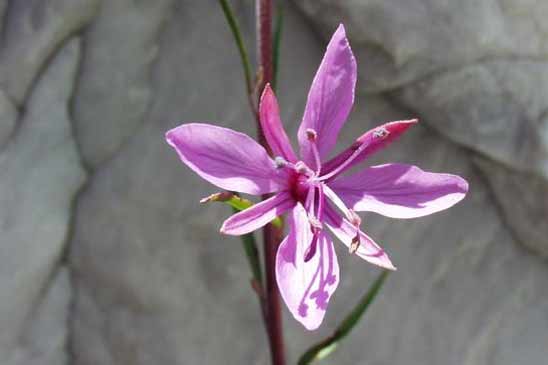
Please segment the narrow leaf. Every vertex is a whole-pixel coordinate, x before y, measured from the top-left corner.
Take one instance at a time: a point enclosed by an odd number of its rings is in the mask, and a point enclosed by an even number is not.
[[[298,365],[305,365],[310,364],[315,361],[324,358],[333,352],[340,343],[352,330],[363,316],[381,289],[389,273],[389,270],[383,270],[369,289],[350,313],[341,323],[332,335],[323,340],[312,347],[301,356],[298,362]]]
[[[226,19],[231,30],[238,49],[239,51],[245,78],[247,95],[251,95],[253,91],[251,73],[251,69],[248,54],[244,44],[239,25],[234,15],[234,13],[227,0],[218,0],[221,6]]]
[[[255,288],[262,288],[262,274],[261,267],[257,245],[254,235],[251,233],[249,233],[244,235],[240,236],[244,250],[251,270],[254,283],[252,283]],[[238,212],[238,209],[232,208],[234,212]]]

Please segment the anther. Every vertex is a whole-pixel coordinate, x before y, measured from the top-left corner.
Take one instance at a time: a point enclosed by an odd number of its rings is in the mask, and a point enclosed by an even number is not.
[[[288,163],[284,158],[280,156],[276,156],[274,160],[274,162],[277,169],[282,168],[287,166],[288,164]]]
[[[349,249],[349,253],[352,254],[356,253],[360,245],[360,241],[359,232],[352,240]]]
[[[373,132],[373,136],[376,138],[386,138],[390,133],[386,128],[382,127],[380,128],[379,128]]]
[[[305,132],[307,137],[309,141],[314,142],[316,141],[317,137],[317,133],[314,129],[308,128]]]
[[[303,174],[309,176],[313,176],[314,174],[314,173],[304,162],[300,161],[298,161],[295,165],[295,169],[298,173]]]

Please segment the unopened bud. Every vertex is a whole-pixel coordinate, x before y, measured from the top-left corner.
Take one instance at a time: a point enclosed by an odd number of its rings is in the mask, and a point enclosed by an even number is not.
[[[206,203],[214,201],[220,202],[224,202],[229,200],[233,198],[234,197],[234,193],[228,192],[219,192],[210,195],[201,199],[199,203]]]

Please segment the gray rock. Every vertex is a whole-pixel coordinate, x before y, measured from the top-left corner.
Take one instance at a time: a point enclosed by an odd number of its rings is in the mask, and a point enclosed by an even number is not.
[[[0,152],[4,145],[9,139],[15,128],[18,118],[18,114],[17,110],[15,106],[4,91],[0,89]]]
[[[153,64],[158,52],[157,38],[162,26],[169,17],[172,0],[150,1],[113,0],[103,2],[96,21],[87,30],[85,36],[86,56],[83,60],[79,81],[74,100],[75,124],[76,132],[82,153],[86,162],[94,167],[114,154],[120,146],[128,137],[132,136],[145,120],[150,100],[150,80]]]
[[[4,15],[6,9],[8,4],[8,0],[0,0],[0,29],[3,29]]]
[[[438,0],[360,0],[343,2],[331,0],[293,0],[321,30],[324,36],[329,36],[337,23],[344,22],[352,38],[352,43],[360,59],[362,73],[360,77],[365,81],[364,89],[378,91],[391,89],[420,80],[426,76],[453,68],[490,59],[531,60],[545,61],[548,54],[548,27],[543,19],[548,12],[548,5],[544,2],[535,1],[517,2],[510,0],[484,0],[479,3],[474,0],[464,0],[457,2]]]
[[[60,267],[51,279],[50,287],[44,289],[43,296],[28,321],[29,326],[21,337],[20,344],[15,353],[12,364],[20,365],[59,365],[68,364],[67,341],[67,322],[69,310],[71,288],[70,286],[69,273],[66,267]]]
[[[0,55],[0,88],[4,89],[17,104],[22,104],[33,82],[47,62],[67,39],[83,28],[92,19],[98,8],[99,0],[52,0],[48,1],[36,0],[28,0],[24,1],[11,1],[5,16],[2,43],[2,51]]]
[[[66,314],[66,307],[53,308],[68,300],[60,297],[50,304],[43,302],[42,298],[52,285],[53,280],[65,247],[69,226],[72,199],[84,182],[85,174],[81,166],[72,135],[67,106],[71,94],[79,58],[80,44],[77,39],[65,45],[40,77],[26,105],[25,112],[17,132],[0,154],[0,253],[0,286],[6,294],[0,303],[0,363],[5,364],[20,363],[18,359],[34,359],[24,363],[59,364],[55,360],[61,357],[60,341],[65,336],[66,328],[64,321],[34,319],[42,309],[40,303],[45,303],[43,311],[57,313],[58,309]],[[47,336],[33,335],[35,330],[41,333],[48,332]],[[51,289],[56,292],[62,289]]]
[[[488,159],[477,157],[474,161],[484,173],[485,177],[498,200],[506,221],[522,243],[548,257],[548,226],[545,221],[548,216],[548,184],[542,179],[532,174],[511,172],[503,166]]]
[[[548,189],[548,27],[544,20],[548,14],[548,2],[516,2],[509,0],[466,1],[452,2],[437,0],[365,0],[346,2],[327,0],[294,0],[327,38],[339,22],[345,23],[358,59],[361,91],[388,92],[391,99],[412,111],[422,120],[450,139],[506,166],[508,174],[528,174],[537,176],[531,184],[528,179],[520,182],[528,190]],[[537,231],[529,235],[527,245],[544,254],[548,249],[543,230],[539,226]],[[527,206],[520,204],[529,216],[545,209],[543,200],[529,200]],[[524,232],[532,228],[519,219],[507,221],[514,232]],[[496,194],[502,206],[509,205],[512,198],[502,201],[508,194]],[[514,179],[508,175],[505,180]]]
[[[424,79],[393,92],[394,97],[408,105],[412,105],[421,117],[440,132],[458,143],[474,149],[510,167],[509,172],[518,171],[541,175],[548,185],[548,124],[542,122],[548,112],[548,63],[525,61],[510,61],[502,60],[478,63]]]

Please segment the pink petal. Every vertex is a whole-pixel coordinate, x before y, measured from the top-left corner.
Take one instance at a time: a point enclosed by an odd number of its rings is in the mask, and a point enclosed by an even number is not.
[[[261,127],[267,142],[274,156],[280,156],[290,162],[296,162],[296,157],[283,126],[280,117],[278,104],[275,96],[269,84],[266,84],[260,103],[260,119]]]
[[[448,174],[426,172],[415,166],[395,163],[370,167],[354,174],[341,177],[329,183],[346,205],[357,211],[370,211],[394,218],[413,218],[428,215],[449,208],[463,199],[468,191],[468,183],[459,176]]]
[[[369,262],[380,267],[391,270],[396,270],[385,251],[367,235],[363,231],[359,230],[360,244],[356,252],[356,255]],[[343,218],[330,206],[326,205],[324,212],[324,215],[327,225],[330,229],[349,249],[356,234],[356,227],[347,220]]]
[[[315,166],[314,156],[307,135],[307,129],[313,129],[317,135],[317,145],[321,159],[325,158],[334,146],[340,130],[348,116],[354,101],[354,91],[357,77],[356,62],[345,33],[345,27],[341,24],[332,36],[323,59],[316,74],[309,92],[302,123],[298,132],[298,136],[302,159],[310,166]]]
[[[418,119],[396,121],[386,123],[368,131],[361,136],[349,147],[330,160],[323,164],[322,169],[322,176],[335,169],[350,157],[356,150],[360,149],[359,155],[347,166],[341,172],[349,169],[362,161],[379,150],[385,147],[405,132],[410,127],[418,122]]]
[[[211,183],[223,189],[257,195],[279,191],[287,186],[287,172],[282,169],[276,169],[275,165],[262,146],[246,135],[232,130],[207,124],[195,123],[188,123],[166,132],[166,140],[177,152],[182,161],[200,176]]]
[[[320,325],[324,318],[328,303],[339,282],[339,268],[337,259],[331,239],[322,231],[319,237],[317,251],[311,259],[305,262],[304,258],[306,250],[312,241],[312,235],[304,208],[299,203],[293,210],[290,233],[281,244],[277,252],[276,272],[277,282],[283,299],[294,317],[309,330],[317,329]]]
[[[294,206],[295,202],[292,196],[287,192],[280,192],[272,197],[250,207],[228,218],[223,224],[220,231],[225,234],[232,235],[242,235],[253,231],[264,226],[275,218],[281,215]]]

